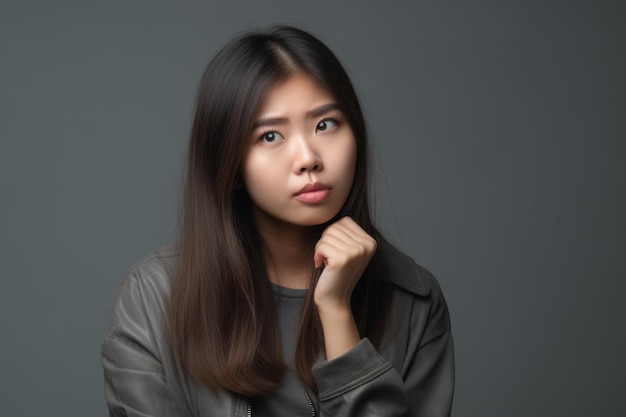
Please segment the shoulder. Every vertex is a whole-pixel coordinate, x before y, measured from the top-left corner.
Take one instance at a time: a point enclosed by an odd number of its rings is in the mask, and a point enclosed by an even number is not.
[[[440,292],[439,286],[436,279],[430,271],[418,264],[409,256],[399,250],[390,243],[384,239],[380,239],[378,249],[380,257],[380,261],[385,272],[386,279],[395,285],[415,295],[427,297],[433,293]]]
[[[425,332],[432,332],[438,334],[443,332],[450,331],[450,322],[447,304],[441,288],[435,276],[425,268],[417,263],[409,256],[400,251],[383,239],[379,245],[381,260],[387,279],[393,284],[391,315],[405,315],[407,311],[411,311],[413,328],[421,328]]]
[[[142,287],[159,292],[169,293],[172,284],[176,276],[180,254],[179,250],[174,246],[166,246],[153,251],[144,257],[139,261],[130,267],[120,285],[120,291],[134,283]]]
[[[387,335],[383,350],[397,369],[405,369],[405,350],[408,345],[414,352],[421,347],[447,334],[451,334],[450,318],[447,304],[440,286],[434,275],[407,255],[397,249],[387,241],[381,239],[378,247],[380,252],[380,260],[387,281],[391,282],[392,290],[389,314]]]
[[[155,273],[156,273],[163,278],[172,274],[175,275],[180,253],[177,246],[165,246],[155,250],[148,254],[128,269],[128,275],[135,275],[143,277],[148,277]]]
[[[111,307],[109,332],[114,334],[131,322],[151,321],[143,325],[151,325],[160,326],[166,315],[172,286],[176,276],[178,266],[179,252],[177,248],[173,246],[158,249],[148,254],[130,268],[121,281],[119,285]]]

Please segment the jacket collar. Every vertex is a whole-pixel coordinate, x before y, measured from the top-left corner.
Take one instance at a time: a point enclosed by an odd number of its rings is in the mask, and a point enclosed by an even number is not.
[[[380,239],[379,249],[385,267],[389,274],[388,279],[394,284],[412,293],[422,296],[426,296],[430,293],[432,276],[430,272],[414,262],[412,258],[401,252],[384,239]]]

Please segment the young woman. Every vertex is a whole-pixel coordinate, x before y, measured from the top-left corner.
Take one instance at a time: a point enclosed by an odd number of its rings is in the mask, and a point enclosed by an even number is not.
[[[373,225],[369,210],[366,130],[360,106],[348,76],[330,50],[310,34],[286,26],[268,32],[247,34],[231,42],[212,59],[201,80],[190,141],[180,240],[176,247],[157,250],[129,270],[121,285],[112,309],[110,327],[102,348],[106,398],[111,416],[442,416],[450,414],[454,380],[452,339],[445,300],[433,276],[387,243]]]

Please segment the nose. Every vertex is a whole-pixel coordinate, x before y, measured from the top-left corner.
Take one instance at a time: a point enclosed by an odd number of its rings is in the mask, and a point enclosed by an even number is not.
[[[312,144],[310,139],[306,137],[302,137],[294,143],[296,147],[294,161],[294,171],[298,174],[309,172],[321,171],[323,168],[322,160],[318,152]]]

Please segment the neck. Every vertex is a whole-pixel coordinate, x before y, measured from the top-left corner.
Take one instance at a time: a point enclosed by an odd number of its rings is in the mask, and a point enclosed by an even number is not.
[[[315,244],[319,238],[319,229],[313,226],[298,226],[285,223],[267,216],[255,210],[254,217],[257,229],[265,245],[264,255],[268,271],[268,277],[271,282],[284,287],[300,289],[305,289],[309,287],[310,274],[314,266],[313,261],[313,253]]]

